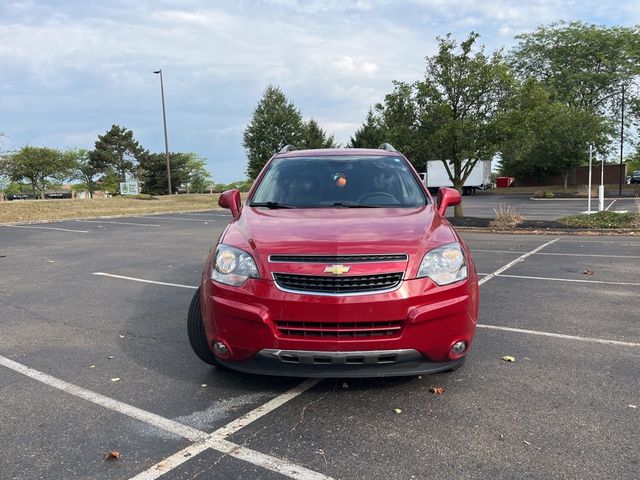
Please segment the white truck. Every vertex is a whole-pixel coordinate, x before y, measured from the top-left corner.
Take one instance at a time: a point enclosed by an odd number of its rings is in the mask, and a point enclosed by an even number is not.
[[[463,185],[463,195],[473,194],[478,190],[485,190],[492,187],[491,174],[492,160],[478,160]],[[440,187],[454,187],[450,179],[442,161],[438,160],[427,161],[426,172],[420,173],[420,177],[426,186],[432,194],[437,192]],[[449,165],[450,169],[453,170],[453,166]]]

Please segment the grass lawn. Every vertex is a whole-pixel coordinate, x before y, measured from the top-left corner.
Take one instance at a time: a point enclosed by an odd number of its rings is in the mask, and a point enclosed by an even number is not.
[[[154,196],[146,196],[138,198],[119,196],[111,198],[91,199],[35,200],[4,201],[0,203],[0,223],[41,221],[74,218],[127,215],[134,215],[175,211],[190,211],[207,210],[218,208],[218,194],[188,194],[190,195]]]

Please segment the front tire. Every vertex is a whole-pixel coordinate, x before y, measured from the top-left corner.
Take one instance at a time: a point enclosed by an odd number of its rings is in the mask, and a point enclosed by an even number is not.
[[[200,288],[198,288],[193,297],[189,308],[187,322],[189,341],[194,352],[203,361],[211,365],[219,366],[217,359],[209,346],[205,331],[201,313]]]

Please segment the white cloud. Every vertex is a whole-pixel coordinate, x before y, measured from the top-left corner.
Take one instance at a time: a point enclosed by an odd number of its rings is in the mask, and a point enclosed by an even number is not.
[[[491,49],[513,41],[515,34],[561,18],[588,20],[594,12],[609,21],[629,22],[638,12],[636,2],[626,1],[617,10],[591,0],[580,2],[553,0],[532,0],[525,3],[513,0],[414,0],[403,2],[384,0],[360,0],[352,2],[337,0],[219,0],[214,7],[196,0],[167,0],[131,2],[57,2],[38,1],[0,4],[0,128],[17,143],[29,143],[46,137],[59,146],[92,145],[88,135],[106,130],[113,123],[122,122],[144,139],[146,148],[161,150],[159,83],[151,71],[163,68],[171,142],[174,146],[200,152],[214,163],[235,157],[235,170],[216,173],[228,181],[241,176],[244,169],[240,134],[267,83],[279,84],[307,118],[312,116],[344,142],[363,121],[369,106],[381,100],[391,88],[391,80],[413,81],[424,74],[424,57],[435,52],[435,37],[451,31],[459,39],[473,29],[483,34],[481,40]]]

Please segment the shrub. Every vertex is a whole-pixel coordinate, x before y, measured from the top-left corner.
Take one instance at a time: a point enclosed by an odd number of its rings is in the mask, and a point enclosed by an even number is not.
[[[490,226],[503,229],[515,227],[520,224],[525,220],[525,217],[515,211],[511,205],[500,204],[496,209],[494,206],[494,211],[496,216],[495,220],[490,222]]]
[[[557,195],[554,194],[554,192],[548,191],[535,191],[533,195],[534,198],[553,198]]]
[[[589,215],[582,215],[570,216],[559,219],[559,222],[565,225],[574,227],[591,228],[618,229],[619,228],[633,228],[638,221],[638,214],[631,212],[623,213],[608,211],[602,211]]]

